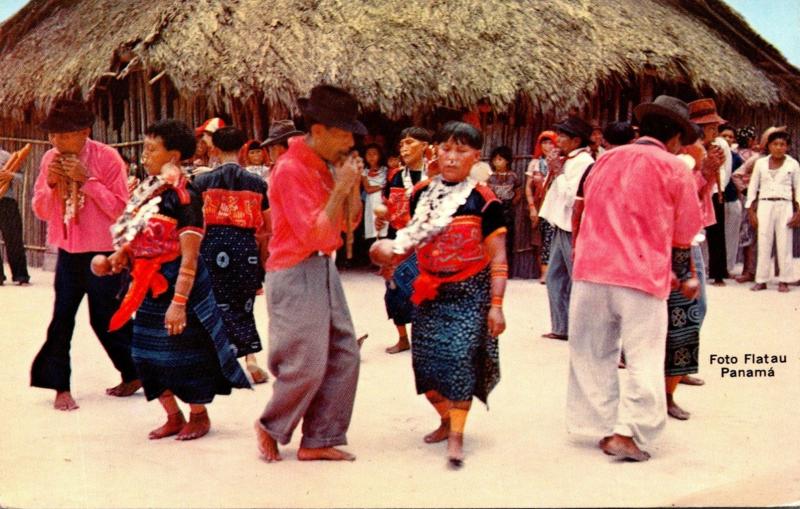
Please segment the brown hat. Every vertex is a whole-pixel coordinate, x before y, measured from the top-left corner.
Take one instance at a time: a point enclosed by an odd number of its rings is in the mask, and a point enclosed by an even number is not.
[[[726,121],[721,117],[717,113],[716,105],[714,100],[710,98],[704,98],[688,103],[690,121],[700,125],[712,123],[725,123]]]
[[[649,115],[659,115],[670,119],[679,125],[682,131],[681,142],[684,145],[688,145],[694,142],[697,138],[697,132],[689,117],[689,105],[677,98],[665,95],[660,95],[652,103],[643,103],[634,108],[634,115],[639,122]]]
[[[261,147],[269,147],[269,146],[285,142],[288,138],[304,134],[302,131],[297,130],[293,121],[288,119],[286,120],[279,120],[272,123],[269,129],[268,137],[265,141],[261,143]]]
[[[334,127],[360,135],[367,135],[367,128],[357,119],[358,113],[358,103],[354,97],[345,90],[329,85],[318,85],[312,89],[308,98],[299,98],[298,103],[299,107],[303,114],[319,123],[330,127]]]
[[[41,129],[49,133],[61,133],[79,131],[91,127],[94,122],[94,115],[88,107],[82,102],[71,100],[59,100],[53,106],[45,119],[39,126]]]

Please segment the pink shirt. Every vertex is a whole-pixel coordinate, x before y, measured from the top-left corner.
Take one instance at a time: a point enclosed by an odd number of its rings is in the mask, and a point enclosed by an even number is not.
[[[585,182],[585,209],[575,251],[573,279],[583,281],[633,288],[665,300],[669,296],[671,277],[671,251],[673,246],[688,247],[703,224],[695,182],[682,161],[668,152],[663,144],[652,138],[644,137],[637,143],[615,148],[600,157]]]
[[[278,159],[271,171],[268,195],[271,210],[272,234],[269,245],[270,255],[266,265],[266,271],[275,271],[292,267],[316,252],[330,254],[342,245],[341,234],[344,228],[344,220],[334,225],[325,212],[325,208],[334,186],[333,175],[325,162],[307,146],[304,137],[299,136],[289,139],[289,150]]]
[[[48,224],[47,243],[71,253],[102,251],[112,251],[111,226],[124,209],[128,198],[126,165],[116,150],[97,141],[88,139],[78,156],[80,161],[87,170],[88,178],[81,188],[84,195],[84,206],[78,211],[78,222],[71,220],[68,225],[64,225],[64,212],[62,203],[55,188],[50,188],[47,183],[47,169],[50,163],[58,154],[56,149],[48,150],[42,158],[32,201],[32,207],[37,217]]]

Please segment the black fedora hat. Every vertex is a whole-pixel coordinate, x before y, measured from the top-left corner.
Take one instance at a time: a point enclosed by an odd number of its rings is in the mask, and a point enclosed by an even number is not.
[[[272,145],[284,142],[290,137],[305,134],[301,131],[297,130],[293,121],[291,120],[279,120],[271,123],[269,130],[268,137],[265,141],[261,143],[261,147],[268,147]]]
[[[697,130],[690,119],[689,108],[685,102],[675,97],[664,95],[659,95],[653,102],[643,103],[634,108],[634,114],[637,120],[641,123],[642,119],[650,115],[657,115],[668,118],[678,124],[682,131],[681,142],[684,146],[692,143],[697,139],[698,135]]]
[[[358,103],[353,96],[343,89],[329,85],[318,85],[312,89],[308,98],[299,98],[298,104],[303,114],[317,122],[330,127],[336,127],[360,135],[367,135],[367,128],[357,119],[358,111]]]
[[[44,121],[38,126],[43,130],[49,133],[58,133],[79,131],[92,126],[94,122],[94,115],[88,107],[82,102],[71,100],[60,100],[53,105]]]
[[[580,137],[584,142],[588,142],[591,138],[593,130],[592,125],[579,117],[575,116],[570,116],[553,126],[555,130],[565,133],[573,137]]]

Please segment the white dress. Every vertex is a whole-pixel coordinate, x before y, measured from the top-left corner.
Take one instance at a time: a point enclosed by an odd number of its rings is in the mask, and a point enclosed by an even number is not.
[[[365,239],[369,239],[379,237],[386,237],[388,230],[388,223],[378,232],[375,227],[375,218],[374,211],[376,206],[382,203],[382,192],[379,190],[372,193],[367,193],[364,208],[364,225]],[[377,175],[370,176],[366,168],[363,174],[367,179],[370,186],[380,186],[381,190],[386,185],[387,177],[387,167],[380,167]]]

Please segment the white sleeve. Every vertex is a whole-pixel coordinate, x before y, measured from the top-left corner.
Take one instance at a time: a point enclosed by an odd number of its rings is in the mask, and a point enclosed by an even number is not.
[[[756,199],[759,191],[760,185],[761,164],[758,164],[763,160],[758,160],[754,165],[753,171],[750,178],[749,185],[747,191],[747,199],[745,204],[745,208],[750,208],[752,204]]]

